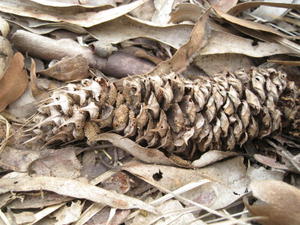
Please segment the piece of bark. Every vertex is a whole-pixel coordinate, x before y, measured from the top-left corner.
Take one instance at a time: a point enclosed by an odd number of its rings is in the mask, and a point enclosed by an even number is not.
[[[123,77],[128,75],[137,74],[141,74],[149,71],[154,68],[154,65],[146,60],[141,59],[127,54],[119,53],[112,54],[108,59],[102,58],[93,53],[92,49],[82,46],[76,42],[70,39],[65,39],[55,40],[44,36],[21,30],[17,30],[12,37],[12,42],[15,48],[24,53],[28,53],[29,55],[45,60],[61,59],[67,56],[73,57],[80,54],[88,60],[90,66],[94,68],[98,69],[104,72],[108,75],[116,77]]]
[[[15,47],[23,53],[27,53],[32,56],[46,60],[61,59],[66,56],[73,57],[80,54],[84,56],[88,61],[90,66],[94,67],[101,70],[106,64],[106,59],[95,56],[89,48],[81,46],[76,42],[70,39],[64,39],[56,40],[40,35],[25,31],[21,30],[17,30],[12,37],[12,42]]]

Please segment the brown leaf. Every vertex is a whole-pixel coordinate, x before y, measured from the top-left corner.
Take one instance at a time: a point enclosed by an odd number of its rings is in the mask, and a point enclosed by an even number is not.
[[[210,206],[210,208],[215,209],[225,207],[233,202],[245,193],[249,180],[246,176],[246,169],[243,163],[243,157],[235,157],[235,158],[213,164],[213,165],[203,168],[191,170],[189,169],[184,169],[170,166],[154,165],[146,164],[139,162],[129,162],[122,167],[124,170],[134,175],[159,189],[163,192],[166,190],[173,191],[183,186],[194,182],[198,182],[204,179],[210,180],[210,182],[202,185],[190,191],[184,193],[181,195],[199,203]]]
[[[147,204],[140,200],[123,195],[108,191],[104,189],[85,183],[70,179],[54,177],[35,177],[23,176],[25,177],[11,178],[4,178],[0,179],[0,193],[4,193],[12,191],[18,192],[29,191],[36,191],[45,190],[57,193],[62,195],[90,200],[90,201],[108,205],[115,208],[126,209],[136,208],[143,209],[150,212],[156,213],[155,208]]]
[[[190,62],[195,55],[195,53],[201,49],[207,44],[208,38],[210,34],[210,29],[207,23],[210,9],[204,13],[199,20],[195,25],[192,31],[190,39],[187,43],[180,47],[171,59],[164,61],[157,65],[155,69],[146,75],[162,75],[167,74],[173,72],[180,72],[184,70],[190,63]]]
[[[259,204],[250,205],[248,204],[246,205],[249,210],[253,215],[260,216],[264,216],[268,218],[267,220],[261,220],[260,222],[265,225],[281,225],[285,224],[292,225],[296,225],[300,224],[300,190],[286,183],[280,181],[270,180],[265,180],[261,181],[254,181],[249,185],[252,191],[254,196],[263,202]]]
[[[5,38],[1,36],[0,37],[0,54],[1,52],[0,59],[0,80],[2,79],[6,72],[10,64],[13,54],[13,50],[12,50],[10,42]],[[0,20],[1,22],[1,18],[0,16]]]
[[[90,139],[88,135],[87,138],[91,141],[107,141],[111,142],[114,146],[118,147],[129,153],[138,159],[149,163],[155,163],[167,165],[180,165],[180,163],[172,160],[165,156],[162,152],[157,149],[153,148],[145,148],[136,143],[128,138],[125,138],[117,134],[113,133],[103,133],[93,137],[93,139]],[[180,166],[187,166],[187,164],[183,164]]]
[[[7,106],[9,104],[15,101],[16,100],[23,94],[27,87],[28,83],[27,73],[24,69],[24,58],[22,54],[18,52],[13,56],[13,57],[7,70],[4,76],[0,81],[0,112],[4,110]]]
[[[57,79],[57,80],[66,81],[78,80],[83,79],[88,77],[88,62],[86,58],[85,58],[81,55],[76,55],[78,56],[70,57],[65,57],[50,67],[44,70],[38,72],[40,73],[46,76],[48,76]]]

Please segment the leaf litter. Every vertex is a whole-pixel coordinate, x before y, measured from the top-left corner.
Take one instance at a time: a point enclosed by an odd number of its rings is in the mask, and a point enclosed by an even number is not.
[[[244,1],[233,0],[187,1],[146,0],[130,1],[117,0],[95,1],[18,0],[0,2],[0,142],[0,224],[164,224],[251,224],[251,220],[261,224],[299,224],[299,126],[299,87],[289,80],[299,83],[299,18],[299,5],[294,2]],[[170,74],[183,75],[186,80],[174,79]],[[226,142],[233,147],[231,152],[222,148]],[[54,137],[50,140],[42,140],[46,133]],[[262,119],[256,125],[256,117]],[[251,135],[261,139],[249,139]],[[244,95],[243,86],[248,88]]]

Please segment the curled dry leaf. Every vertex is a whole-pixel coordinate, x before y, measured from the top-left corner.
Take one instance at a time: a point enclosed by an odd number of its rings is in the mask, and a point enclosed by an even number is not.
[[[0,80],[2,79],[8,68],[13,55],[13,50],[12,50],[10,42],[5,38],[1,36],[0,37],[0,72]]]
[[[24,1],[19,0],[12,2],[8,0],[4,0],[0,2],[0,11],[25,17],[30,17],[42,20],[56,22],[65,22],[83,27],[91,27],[97,24],[103,23],[109,21],[126,14],[141,5],[148,0],[141,0],[135,1],[129,4],[122,5],[118,7],[112,8],[107,9],[107,6],[101,7],[105,9],[96,11],[92,10],[88,11],[87,7],[84,11],[79,7],[59,7],[53,8],[53,6],[42,5],[36,2]]]
[[[300,8],[299,4],[292,4],[275,2],[263,1],[251,1],[247,2],[241,3],[231,8],[228,12],[228,13],[232,15],[236,15],[243,11],[244,11],[251,8],[262,6],[269,6],[285,8],[294,9],[298,9]]]
[[[13,56],[13,57],[5,74],[1,80],[0,81],[0,112],[4,110],[7,106],[9,104],[15,101],[16,100],[23,94],[27,87],[28,83],[28,79],[26,70],[24,70],[24,58],[22,54],[18,52]]]
[[[295,187],[288,184],[280,181],[270,180],[264,180],[262,181],[254,181],[250,184],[250,188],[253,192],[253,196],[257,198],[262,201],[260,204],[246,205],[249,210],[253,215],[258,216],[263,216],[267,217],[267,220],[261,220],[260,222],[265,225],[281,225],[285,224],[294,225],[300,225],[300,190]]]
[[[246,192],[249,180],[246,176],[246,169],[243,163],[243,157],[237,157],[225,161],[216,163],[210,166],[204,168],[191,170],[168,166],[154,165],[145,164],[138,162],[132,162],[125,164],[122,169],[134,175],[164,192],[165,189],[173,191],[183,186],[193,182],[199,182],[200,180],[207,179],[211,181],[202,185],[201,186],[182,194],[182,196],[201,204],[208,206],[213,209],[224,208],[242,196]]]
[[[124,138],[123,136],[113,133],[103,133],[92,137],[87,135],[87,137],[90,141],[94,142],[95,141],[107,141],[111,142],[115,146],[120,148],[129,153],[138,159],[148,163],[157,163],[165,165],[180,165],[180,162],[177,162],[165,156],[162,152],[157,149],[151,148],[146,148],[141,146],[128,138]],[[182,165],[180,166],[186,166],[186,164]]]
[[[145,37],[156,40],[160,42],[168,45],[173,47],[177,49],[186,43],[189,39],[190,34],[193,26],[182,24],[178,25],[158,26],[152,23],[139,20],[135,18],[128,16],[123,16],[113,20],[91,27],[86,30],[93,36],[98,39],[104,44],[116,44],[126,40],[141,37]]]
[[[204,13],[196,24],[193,28],[190,39],[186,44],[179,48],[171,59],[161,62],[154,70],[146,75],[162,75],[167,74],[173,72],[180,72],[184,70],[188,66],[195,55],[197,51],[203,48],[207,43],[208,39],[210,35],[210,29],[208,25],[209,10]]]
[[[88,77],[88,62],[86,58],[81,55],[76,55],[78,56],[70,57],[65,57],[63,58],[58,62],[46,69],[38,72],[40,73],[47,76],[57,79],[57,80],[66,81],[78,80],[83,79]]]
[[[193,161],[192,164],[193,167],[198,168],[206,166],[216,162],[222,160],[226,158],[232,157],[237,155],[237,153],[235,152],[226,152],[222,151],[212,150],[200,155],[202,156],[198,159]]]
[[[254,44],[253,40],[241,37],[227,32],[212,30],[212,34],[208,41],[207,45],[199,52],[200,56],[205,55],[223,54],[230,53],[241,54],[246,55],[252,57],[263,57],[280,54],[291,54],[295,52],[292,50],[279,44],[271,42],[263,42],[259,41]]]
[[[17,192],[36,191],[45,190],[57,193],[58,194],[72,197],[82,199],[86,199],[97,203],[104,204],[110,206],[114,208],[127,209],[136,208],[145,210],[156,214],[155,208],[148,204],[140,200],[123,195],[108,191],[104,189],[85,183],[70,179],[54,177],[49,177],[45,176],[41,177],[34,177],[24,176],[22,177],[8,178],[4,178],[0,179],[0,193],[6,193],[12,191]]]

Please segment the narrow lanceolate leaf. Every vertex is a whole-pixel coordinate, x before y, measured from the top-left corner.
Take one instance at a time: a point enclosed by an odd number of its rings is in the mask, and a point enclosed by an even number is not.
[[[231,73],[217,75],[212,78],[200,77],[189,79],[180,75],[173,73],[162,76],[138,76],[126,78],[117,84],[100,78],[83,80],[78,84],[68,84],[65,88],[55,91],[50,99],[39,107],[40,115],[36,118],[37,124],[29,130],[35,132],[35,137],[50,143],[64,142],[75,140],[83,140],[86,136],[91,142],[99,134],[109,131],[130,139],[145,147],[156,148],[166,153],[178,155],[187,159],[192,159],[200,153],[209,150],[232,150],[237,145],[242,145],[250,139],[259,138],[279,133],[283,130],[293,135],[299,135],[299,126],[296,121],[299,117],[299,107],[298,90],[293,83],[288,81],[285,73],[273,69],[253,68],[247,73],[241,70]]]
[[[11,178],[4,178],[0,180],[0,194],[13,191],[13,192],[36,191],[44,190],[54,192],[58,194],[72,197],[86,199],[98,203],[110,206],[115,208],[126,209],[136,208],[145,210],[151,212],[156,212],[155,208],[143,202],[143,201],[120,194],[112,192],[106,190],[90,184],[80,182],[75,180],[63,178],[42,176],[40,177],[33,177],[25,176],[27,177]]]

